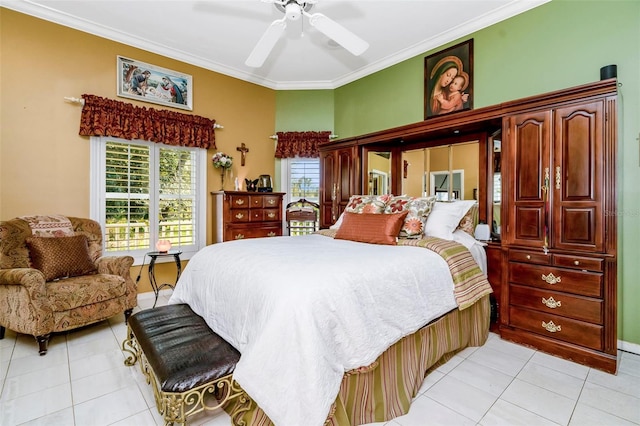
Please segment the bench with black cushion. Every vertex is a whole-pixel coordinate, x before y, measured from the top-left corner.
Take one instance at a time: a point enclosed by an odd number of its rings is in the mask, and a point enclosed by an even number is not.
[[[237,412],[232,413],[232,417],[239,416],[249,408],[250,401],[236,382],[233,381],[232,375],[240,356],[239,352],[227,342],[210,329],[202,317],[193,312],[187,304],[174,304],[140,311],[129,318],[127,338],[122,345],[123,350],[131,354],[125,361],[125,365],[133,366],[139,358],[142,371],[153,388],[157,409],[164,418],[166,425],[176,423],[186,424],[186,418],[201,411],[218,409],[234,398],[240,398]]]

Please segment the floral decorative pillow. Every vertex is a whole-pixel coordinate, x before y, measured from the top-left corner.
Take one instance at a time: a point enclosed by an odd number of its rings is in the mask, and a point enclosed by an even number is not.
[[[436,201],[435,196],[417,198],[408,196],[395,196],[390,199],[385,209],[385,213],[396,213],[406,211],[408,212],[400,233],[400,238],[420,238],[423,236],[427,219]]]
[[[479,215],[479,208],[478,203],[474,203],[462,219],[458,225],[457,229],[460,229],[468,233],[469,235],[474,236],[475,228],[478,223]]]
[[[369,213],[380,214],[384,213],[388,202],[393,197],[390,195],[352,195],[345,209],[346,212],[357,213]]]

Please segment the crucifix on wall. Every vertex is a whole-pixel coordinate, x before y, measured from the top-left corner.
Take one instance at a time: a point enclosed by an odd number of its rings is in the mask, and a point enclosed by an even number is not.
[[[237,150],[241,152],[241,166],[245,166],[246,155],[249,151],[250,150],[246,147],[245,143],[242,143],[241,146],[236,148]]]

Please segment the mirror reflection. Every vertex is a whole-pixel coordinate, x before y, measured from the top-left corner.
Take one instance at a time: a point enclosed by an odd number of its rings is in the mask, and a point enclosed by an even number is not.
[[[403,194],[417,197],[435,195],[439,201],[468,200],[477,199],[477,194],[479,183],[479,141],[472,141],[450,145],[404,151],[402,153],[403,170],[402,189]]]
[[[376,195],[391,194],[391,152],[382,152],[368,151],[368,195]]]
[[[492,143],[493,149],[493,159],[492,163],[493,175],[492,198],[492,208],[490,213],[492,221],[492,231],[494,235],[494,238],[499,239],[501,232],[501,135],[500,133],[493,137]]]

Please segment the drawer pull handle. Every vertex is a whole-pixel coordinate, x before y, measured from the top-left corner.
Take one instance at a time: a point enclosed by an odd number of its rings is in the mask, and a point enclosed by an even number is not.
[[[270,212],[269,214],[268,212],[268,216],[269,218],[273,218],[275,217],[275,213],[274,212]]]
[[[543,321],[542,322],[542,327],[546,330],[551,333],[559,332],[561,331],[561,327],[560,325],[556,325],[551,321],[547,323]]]
[[[542,303],[549,308],[554,309],[560,307],[561,307],[561,301],[555,301],[553,297],[548,298],[550,299],[544,299],[546,298],[542,297]]]
[[[234,202],[238,205],[242,205],[244,204],[244,200],[243,199],[239,199]]]
[[[244,216],[244,214],[242,213],[237,213],[235,217],[238,219],[242,219]]]
[[[236,240],[244,239],[246,237],[242,234],[237,234],[235,237]]]
[[[526,255],[526,259],[529,260],[531,259],[531,255]]]
[[[269,199],[268,202],[270,205],[274,205],[276,202],[275,200],[271,199]]]
[[[267,234],[268,237],[272,237],[276,236],[276,233],[272,231]]]
[[[546,282],[551,285],[553,285],[561,282],[561,278],[560,276],[556,277],[553,273],[550,273],[546,275],[544,274],[542,274],[542,280]]]
[[[574,263],[574,265],[578,266],[579,264],[580,266],[580,262],[577,260],[575,260]]]

